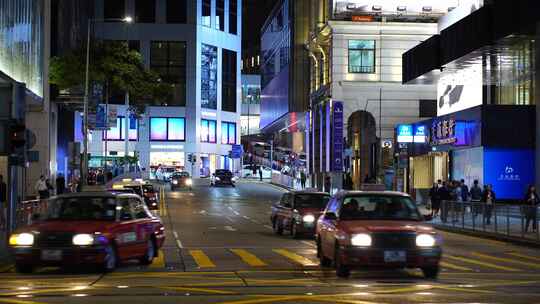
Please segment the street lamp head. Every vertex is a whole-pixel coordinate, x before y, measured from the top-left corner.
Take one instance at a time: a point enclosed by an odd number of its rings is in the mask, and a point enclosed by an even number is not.
[[[127,17],[123,18],[123,21],[127,23],[132,23],[133,20],[131,16],[125,16]]]

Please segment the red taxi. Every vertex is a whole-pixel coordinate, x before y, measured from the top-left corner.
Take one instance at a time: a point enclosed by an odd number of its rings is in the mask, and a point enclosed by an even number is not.
[[[39,220],[33,224],[17,230],[10,236],[9,241],[10,248],[15,258],[16,271],[27,273],[40,266],[63,266],[96,265],[103,271],[112,271],[122,261],[134,259],[138,259],[141,264],[151,264],[158,253],[158,249],[163,245],[165,237],[164,227],[160,219],[152,215],[145,204],[138,195],[107,192],[85,192],[58,196],[49,200],[46,214],[41,215]]]
[[[384,191],[380,192],[341,192],[332,198],[323,214],[318,220],[316,232],[317,254],[323,267],[333,264],[336,269],[336,274],[341,277],[349,277],[351,269],[372,267],[379,268],[420,268],[426,278],[437,278],[439,271],[439,263],[442,254],[441,243],[441,238],[433,228],[423,223],[426,218],[420,214],[415,204],[407,194]]]
[[[317,220],[331,198],[327,193],[321,192],[297,191],[284,193],[279,203],[272,205],[271,221],[276,234],[282,234],[284,229],[290,231],[291,235],[296,238],[302,235],[308,235],[312,237],[315,235],[315,225]]]

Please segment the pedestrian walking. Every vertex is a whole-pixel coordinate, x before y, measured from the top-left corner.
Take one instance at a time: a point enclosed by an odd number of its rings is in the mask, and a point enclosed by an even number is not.
[[[324,192],[326,192],[330,194],[331,192],[331,180],[330,176],[326,176],[324,182]]]
[[[59,174],[56,179],[56,185],[57,195],[60,195],[64,193],[65,191],[65,179],[62,173],[59,173]]]
[[[263,176],[262,167],[259,167],[259,175],[260,181],[263,181]]]
[[[305,189],[306,185],[306,175],[304,171],[301,171],[300,174],[301,188],[304,189]]]
[[[39,197],[39,199],[47,199],[49,196],[49,187],[48,187],[46,179],[44,175],[41,175],[38,181],[36,182],[35,189],[38,193]]]
[[[492,185],[487,185],[486,187],[485,185],[485,190],[482,197],[482,201],[484,204],[484,220],[488,226],[491,224],[492,211],[496,200],[496,195],[492,188]]]
[[[5,213],[7,209],[7,186],[3,179],[3,175],[0,175],[0,230],[7,230],[6,216]]]
[[[524,211],[526,219],[525,232],[527,232],[530,224],[532,221],[532,229],[535,233],[537,230],[538,221],[537,218],[537,210],[539,203],[540,205],[540,200],[537,193],[534,185],[529,185],[527,192],[524,198]]]

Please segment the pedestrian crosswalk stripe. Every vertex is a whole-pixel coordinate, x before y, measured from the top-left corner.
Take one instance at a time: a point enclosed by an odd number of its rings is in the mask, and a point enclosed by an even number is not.
[[[287,250],[283,249],[273,249],[273,253],[274,252],[285,257],[290,259],[297,263],[302,265],[303,266],[317,266],[318,264],[304,257]]]
[[[153,268],[163,268],[165,267],[164,254],[162,250],[159,250],[158,255],[153,261],[151,265],[148,267]]]
[[[216,266],[205,253],[201,250],[190,250],[189,252],[190,254],[194,259],[197,264],[200,268],[211,268],[216,267]]]
[[[511,255],[513,256],[522,258],[531,260],[538,261],[540,262],[540,257],[535,257],[526,255],[519,253],[511,252],[506,254]]]
[[[266,266],[268,265],[257,257],[246,250],[242,249],[230,249],[233,253],[237,255],[246,263],[251,266]]]
[[[461,266],[446,262],[440,262],[441,266],[452,269],[456,270],[467,271],[472,271],[472,269],[470,268]]]
[[[467,263],[472,264],[474,264],[490,268],[495,268],[493,269],[508,271],[512,272],[516,272],[520,271],[519,269],[503,266],[497,265],[490,263],[476,260],[467,258],[454,256],[448,255],[445,257],[449,258]]]
[[[528,266],[526,267],[540,268],[540,265],[536,263],[532,263],[523,261],[515,260],[506,258],[498,257],[493,256],[475,252],[473,252],[472,255],[478,257],[491,260],[502,262],[510,263],[514,264]]]

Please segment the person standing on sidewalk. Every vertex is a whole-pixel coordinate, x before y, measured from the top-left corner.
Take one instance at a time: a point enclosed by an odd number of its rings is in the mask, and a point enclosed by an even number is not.
[[[432,187],[429,192],[431,215],[432,219],[433,218],[437,215],[436,214],[435,210],[438,210],[440,207],[440,201],[438,191],[439,188],[437,183],[434,183]]]
[[[35,189],[38,193],[39,195],[39,199],[47,199],[49,196],[49,190],[46,179],[44,175],[41,175],[38,181],[36,182]]]
[[[7,226],[5,213],[7,209],[7,186],[3,179],[3,175],[0,175],[0,230],[6,230]]]
[[[464,202],[468,202],[469,200],[469,189],[467,185],[466,184],[464,179],[461,179],[460,184],[461,182],[461,201]]]
[[[59,173],[58,177],[56,179],[56,185],[57,195],[60,195],[64,193],[65,191],[65,179],[62,173]]]
[[[306,185],[306,175],[304,171],[301,171],[300,174],[301,188],[304,189],[305,189]]]
[[[485,190],[483,194],[482,200],[484,203],[484,221],[485,219],[487,225],[491,224],[492,211],[496,200],[496,196],[494,191],[492,189],[492,185],[487,185]]]
[[[532,221],[532,228],[535,233],[537,230],[537,208],[540,203],[540,200],[537,193],[536,194],[536,189],[534,185],[529,185],[527,192],[524,198],[524,211],[526,219],[525,232],[527,232],[531,221]]]
[[[476,217],[480,211],[480,207],[479,203],[481,202],[482,198],[482,190],[479,184],[478,180],[474,180],[473,185],[474,186],[470,189],[470,193],[472,209],[473,216]]]
[[[331,192],[331,180],[330,176],[326,176],[324,182],[324,192],[326,192],[330,194]]]
[[[263,181],[263,177],[262,166],[260,166],[259,169],[259,175],[260,181]]]

